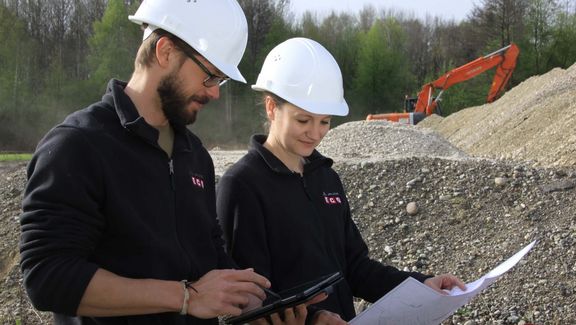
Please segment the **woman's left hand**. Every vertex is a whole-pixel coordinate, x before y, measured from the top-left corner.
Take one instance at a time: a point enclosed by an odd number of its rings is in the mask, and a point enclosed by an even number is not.
[[[447,294],[443,289],[450,290],[457,285],[462,291],[466,291],[466,285],[459,279],[457,277],[450,274],[442,274],[425,280],[424,283],[433,289],[440,293],[445,295]]]
[[[283,318],[277,313],[273,314],[268,317],[261,318],[250,323],[250,325],[304,325],[306,320],[307,314],[307,306],[310,305],[315,304],[324,300],[329,296],[325,293],[320,293],[315,296],[310,300],[303,304],[298,305],[294,307],[285,309],[283,312]]]
[[[348,324],[346,321],[342,320],[340,316],[338,314],[325,310],[320,310],[314,315],[313,324],[316,325],[344,325]]]
[[[281,318],[279,314],[275,313],[266,318],[262,318],[257,320],[250,323],[252,325],[304,325],[306,320],[307,312],[306,304],[302,304],[295,307],[285,309],[283,312],[283,318]]]

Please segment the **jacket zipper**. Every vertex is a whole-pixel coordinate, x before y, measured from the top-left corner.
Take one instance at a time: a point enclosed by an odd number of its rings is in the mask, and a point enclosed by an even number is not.
[[[169,173],[170,177],[171,185],[172,190],[175,191],[175,185],[174,174],[174,170],[173,161],[171,157],[168,163],[169,167]]]
[[[173,213],[174,222],[176,222],[176,218],[177,218],[175,210],[176,209],[175,198],[176,193],[175,192],[175,182],[174,163],[173,158],[170,158],[168,162],[170,180],[172,191],[174,192]],[[192,270],[194,267],[193,262],[189,255],[184,248],[181,242],[180,237],[176,229],[176,239],[179,245],[183,255],[185,257],[183,261],[187,267],[188,270]],[[190,274],[190,271],[185,273]],[[185,276],[187,280],[189,279]]]
[[[312,201],[312,198],[309,192],[305,178],[303,174],[299,174],[304,191],[309,200]]]
[[[168,163],[168,168],[170,180],[170,186],[172,190],[173,194],[172,199],[172,214],[173,222],[175,223],[177,218],[176,213],[176,197],[174,163],[173,157],[174,153],[170,157],[156,144],[156,148],[163,152],[165,156],[169,158]],[[189,270],[184,272],[189,274],[192,269],[194,268],[193,261],[189,254],[187,253],[182,244],[177,229],[175,233],[177,241],[183,256],[185,257],[183,261],[186,265],[185,269]],[[186,275],[183,276],[187,277]]]

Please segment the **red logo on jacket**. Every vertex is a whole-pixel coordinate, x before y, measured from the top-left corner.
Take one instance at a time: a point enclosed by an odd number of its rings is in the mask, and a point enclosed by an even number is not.
[[[192,184],[197,187],[204,189],[205,188],[204,181],[202,178],[195,176],[191,176]]]
[[[323,193],[324,202],[329,205],[331,205],[342,204],[342,200],[339,194],[337,193],[327,193],[329,194]]]

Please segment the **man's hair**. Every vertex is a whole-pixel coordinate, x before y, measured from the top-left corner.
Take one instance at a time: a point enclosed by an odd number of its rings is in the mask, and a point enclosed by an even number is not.
[[[173,42],[175,46],[187,55],[199,55],[199,53],[184,41],[178,37],[162,29],[156,28],[142,43],[138,51],[135,62],[136,68],[141,67],[149,67],[155,62],[156,58],[155,52],[157,43],[159,39],[163,37],[167,37]],[[144,29],[148,26],[145,24],[141,26]]]

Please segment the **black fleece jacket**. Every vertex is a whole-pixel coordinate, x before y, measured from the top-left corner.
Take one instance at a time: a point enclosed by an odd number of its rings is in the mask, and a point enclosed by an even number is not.
[[[282,291],[327,274],[339,271],[345,276],[345,281],[340,282],[328,299],[314,306],[340,314],[346,321],[354,317],[353,296],[374,302],[409,276],[424,281],[428,276],[418,273],[402,272],[391,266],[384,265],[368,257],[368,249],[351,217],[349,206],[340,178],[331,167],[332,160],[323,156],[316,151],[307,159],[302,176],[292,172],[268,150],[263,146],[266,136],[254,136],[248,153],[226,172],[218,183],[217,192],[217,211],[224,233],[228,252],[240,267],[254,267],[256,272],[270,279],[273,290]]]
[[[212,269],[233,267],[233,261],[225,254],[215,210],[215,180],[212,160],[198,138],[184,127],[176,127],[173,154],[170,158],[157,144],[158,132],[141,118],[129,97],[124,93],[125,83],[112,80],[102,101],[72,114],[47,134],[40,143],[28,168],[29,181],[25,192],[21,222],[21,265],[26,289],[36,309],[54,311],[57,324],[216,324],[217,320],[201,320],[173,313],[129,317],[99,318],[74,317],[83,293],[98,267],[128,278],[175,280],[196,280]]]

